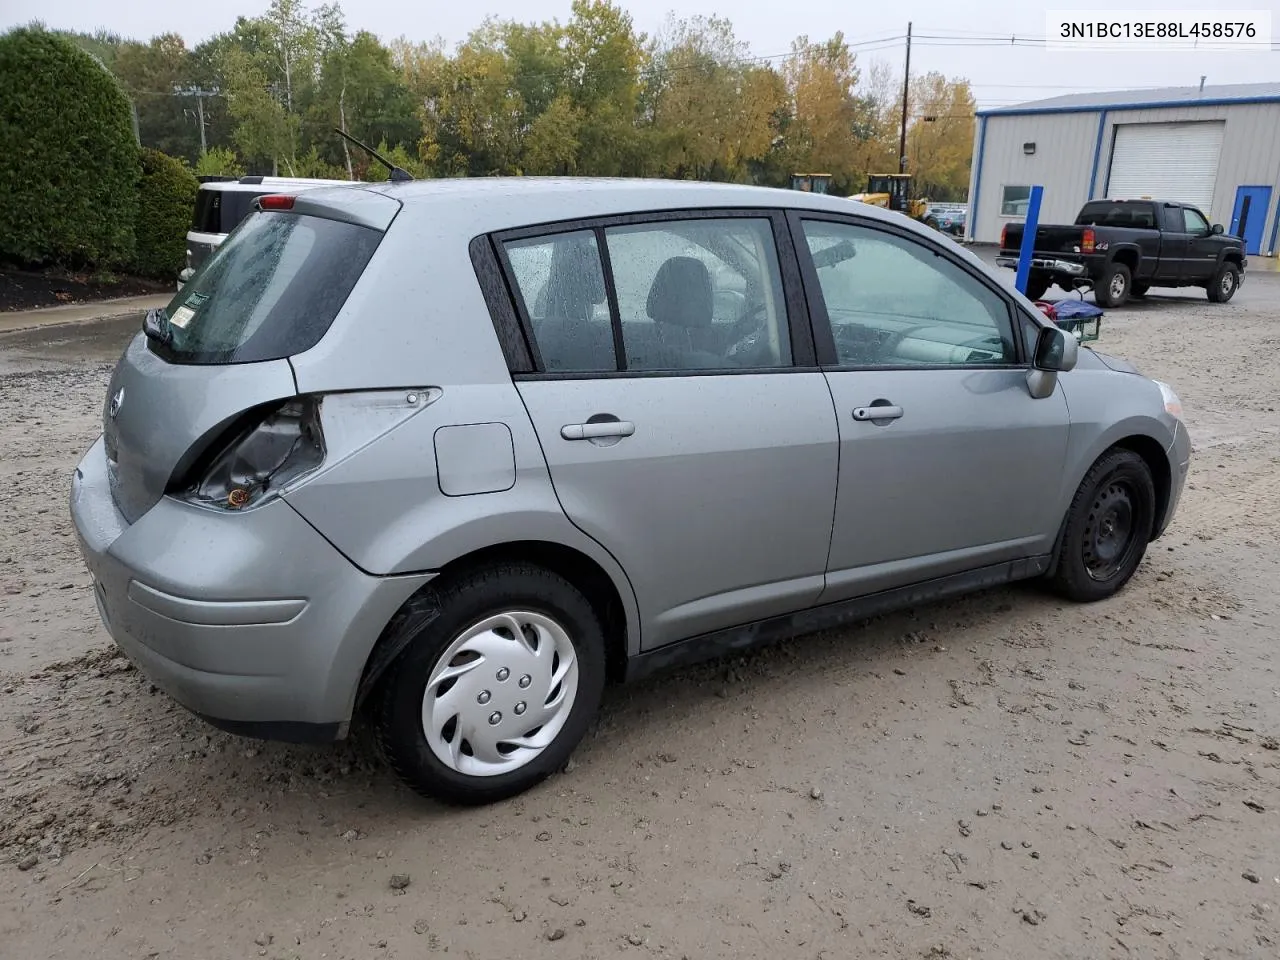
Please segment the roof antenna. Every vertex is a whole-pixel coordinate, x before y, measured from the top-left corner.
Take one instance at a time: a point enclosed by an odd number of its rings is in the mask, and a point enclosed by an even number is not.
[[[396,165],[369,146],[339,128],[335,127],[333,131],[363,150],[389,170],[389,180],[393,182],[407,182],[415,179],[409,172]]]
[[[1203,94],[1204,87],[1206,78],[1203,74],[1200,78],[1199,93]]]

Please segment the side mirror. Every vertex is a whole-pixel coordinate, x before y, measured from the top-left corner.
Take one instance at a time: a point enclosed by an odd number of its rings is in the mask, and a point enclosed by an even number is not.
[[[1222,224],[1213,224],[1210,232],[1214,235],[1221,235],[1225,232]]]
[[[1076,364],[1078,355],[1078,342],[1074,336],[1056,326],[1042,328],[1037,340],[1033,365],[1037,370],[1056,373],[1071,371]]]
[[[1037,338],[1032,367],[1027,376],[1027,385],[1029,392],[1034,399],[1044,399],[1053,395],[1059,373],[1070,371],[1076,365],[1078,354],[1078,343],[1075,337],[1055,325],[1042,328]]]

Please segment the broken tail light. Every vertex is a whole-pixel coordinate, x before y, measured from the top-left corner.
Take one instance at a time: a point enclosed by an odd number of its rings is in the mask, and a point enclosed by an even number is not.
[[[293,483],[317,470],[324,463],[326,452],[320,417],[320,398],[304,395],[258,411],[247,423],[242,421],[213,443],[191,470],[175,496],[192,503],[221,510],[236,511],[257,507],[277,498]]]

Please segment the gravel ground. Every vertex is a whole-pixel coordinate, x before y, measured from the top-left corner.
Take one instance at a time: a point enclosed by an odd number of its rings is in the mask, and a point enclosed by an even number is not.
[[[362,736],[338,747],[302,748],[243,741],[211,730],[172,704],[113,651],[99,623],[65,510],[70,470],[96,434],[107,372],[131,326],[118,322],[0,337],[0,955],[17,958],[416,958],[440,953],[474,958],[723,957],[848,958],[1272,958],[1280,955],[1280,685],[1275,651],[1280,624],[1280,368],[1267,366],[1280,344],[1279,277],[1254,276],[1231,305],[1213,308],[1200,294],[1157,298],[1107,315],[1101,345],[1180,389],[1196,447],[1189,487],[1174,526],[1120,597],[1089,607],[1063,605],[1029,585],[987,592],[616,691],[567,771],[520,799],[482,810],[445,810],[410,796],[379,767]]]

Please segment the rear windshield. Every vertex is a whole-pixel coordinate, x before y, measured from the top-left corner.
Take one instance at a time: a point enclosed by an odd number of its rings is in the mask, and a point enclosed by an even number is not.
[[[310,349],[324,336],[375,251],[382,234],[373,228],[287,212],[256,212],[242,223],[179,291],[167,308],[167,340],[152,343],[157,352],[172,362],[195,364],[228,364],[282,359]]]
[[[192,232],[219,234],[228,234],[253,210],[253,203],[257,197],[269,194],[271,190],[255,191],[201,188],[197,194],[192,225]]]
[[[1106,202],[1085,204],[1076,220],[1076,225],[1121,227],[1141,229],[1156,229],[1153,204],[1138,202]]]

